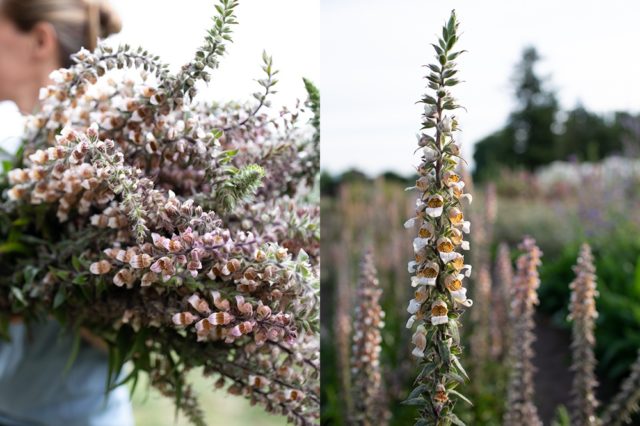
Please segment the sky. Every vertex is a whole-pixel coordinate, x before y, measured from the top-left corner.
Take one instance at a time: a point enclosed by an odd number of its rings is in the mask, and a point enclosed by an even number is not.
[[[549,76],[550,87],[556,89],[562,108],[572,108],[580,101],[587,109],[603,113],[619,110],[640,112],[640,49],[636,46],[640,38],[640,2],[620,0],[539,0],[535,1],[463,0],[450,1],[400,0],[393,2],[377,0],[321,0],[322,139],[322,167],[333,174],[354,167],[371,175],[390,170],[406,175],[412,172],[419,161],[418,154],[411,156],[417,144],[415,136],[420,126],[421,106],[414,103],[425,93],[424,65],[433,62],[433,50],[429,43],[435,42],[452,9],[456,9],[462,33],[459,47],[469,51],[458,60],[462,84],[454,88],[454,93],[466,110],[457,113],[463,132],[457,137],[463,146],[463,155],[470,160],[473,153],[473,143],[504,125],[514,105],[511,82],[512,71],[526,45],[536,46],[542,58],[539,67],[540,74]]]
[[[277,92],[272,99],[274,108],[283,105],[293,106],[296,99],[306,99],[302,76],[310,79],[320,85],[320,27],[320,0],[241,0],[236,13],[239,25],[234,26],[233,43],[228,47],[227,54],[221,61],[221,66],[214,72],[210,86],[203,91],[202,99],[252,101],[251,94],[261,89],[254,80],[263,77],[261,56],[264,49],[273,57],[274,68],[280,70],[276,87]],[[175,71],[183,64],[191,60],[197,48],[201,45],[207,30],[212,24],[211,18],[215,13],[216,0],[187,0],[180,2],[169,0],[112,0],[111,3],[123,21],[123,31],[109,38],[108,43],[115,45],[127,43],[133,46],[142,46],[157,55]],[[20,121],[12,119],[18,114],[14,105],[0,102],[0,137],[19,134],[21,130]]]

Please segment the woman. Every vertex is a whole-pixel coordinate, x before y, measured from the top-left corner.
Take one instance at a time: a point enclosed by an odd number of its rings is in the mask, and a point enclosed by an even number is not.
[[[121,387],[105,396],[105,388],[108,370],[106,353],[88,338],[83,339],[78,355],[69,369],[64,368],[71,357],[74,336],[54,321],[28,328],[17,319],[11,324],[11,342],[0,342],[0,425],[7,426],[47,425],[84,426],[127,426],[133,423],[127,388]],[[22,114],[30,114],[38,109],[39,88],[49,84],[49,75],[53,70],[71,65],[70,55],[83,47],[94,49],[98,37],[105,37],[120,30],[120,22],[117,16],[105,3],[87,0],[0,0],[0,101],[9,100],[14,102]],[[6,140],[0,142],[0,147],[15,152],[17,145]]]

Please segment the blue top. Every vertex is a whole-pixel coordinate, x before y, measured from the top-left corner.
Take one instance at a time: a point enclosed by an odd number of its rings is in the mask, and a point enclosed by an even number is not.
[[[134,424],[128,389],[122,386],[105,396],[105,389],[108,371],[108,360],[106,354],[82,341],[77,357],[69,370],[64,371],[73,349],[74,335],[64,329],[55,321],[51,320],[40,324],[29,326],[19,323],[10,325],[11,342],[0,341],[0,426],[130,426]]]

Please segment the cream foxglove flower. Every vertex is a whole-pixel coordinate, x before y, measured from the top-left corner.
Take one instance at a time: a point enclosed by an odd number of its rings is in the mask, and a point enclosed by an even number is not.
[[[411,315],[407,321],[406,326],[407,329],[411,329],[417,318],[416,315]]]
[[[456,275],[450,275],[446,277],[445,282],[445,286],[449,291],[456,302],[468,307],[472,304],[471,300],[466,298],[467,289],[462,286],[462,281],[464,277],[461,273]]]
[[[426,265],[426,267],[419,271],[416,276],[411,278],[413,288],[420,285],[435,286],[437,278],[439,271],[439,265],[435,262],[431,262]]]
[[[439,325],[448,323],[449,319],[447,313],[448,315],[448,310],[447,306],[445,302],[441,300],[437,300],[432,304],[431,311],[431,321],[432,325]]]
[[[417,219],[417,217],[413,217],[409,219],[404,223],[404,228],[407,229],[411,228],[411,227],[415,226]]]
[[[409,303],[409,305],[407,309],[407,312],[413,315],[414,314],[416,314],[419,310],[421,306],[421,302],[420,304],[416,299],[411,299]]]
[[[411,354],[418,358],[424,358],[424,351],[426,348],[426,344],[427,344],[425,332],[423,327],[419,327],[413,335],[412,338],[412,342],[415,346]]]
[[[442,196],[438,194],[434,195],[431,195],[428,199],[426,203],[425,213],[432,217],[437,217],[441,216],[443,211],[444,201]]]
[[[449,238],[445,237],[440,237],[437,242],[437,249],[441,259],[446,264],[453,260],[457,257],[458,253],[454,252],[454,245]]]
[[[438,126],[442,133],[447,134],[451,133],[452,132],[453,122],[451,117],[449,116],[445,116],[438,124]]]
[[[428,222],[424,222],[420,228],[418,234],[419,238],[425,238],[430,240],[434,236],[435,232],[435,229],[432,223]]]
[[[413,239],[413,248],[415,253],[417,253],[421,250],[428,244],[430,239],[428,238],[418,238],[420,237]]]

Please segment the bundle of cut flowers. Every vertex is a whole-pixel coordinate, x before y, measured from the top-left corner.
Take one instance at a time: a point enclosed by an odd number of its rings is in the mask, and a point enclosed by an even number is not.
[[[264,54],[264,78],[257,80],[261,88],[251,103],[208,104],[195,99],[197,86],[209,81],[230,40],[237,0],[220,0],[213,26],[192,60],[173,75],[158,58],[140,48],[99,46],[94,52],[83,50],[74,55],[75,66],[52,73],[53,84],[41,91],[42,110],[29,118],[24,142],[14,161],[5,163],[0,179],[0,327],[6,336],[9,319],[16,315],[29,324],[52,316],[69,327],[85,330],[108,343],[110,386],[119,384],[118,374],[126,363],[130,366],[124,381],[136,381],[141,371],[149,375],[152,385],[171,398],[195,425],[205,422],[185,375],[195,367],[211,378],[212,386],[244,397],[301,425],[318,424],[319,366],[318,305],[319,210],[313,190],[318,172],[319,94],[310,82],[304,80],[310,98],[276,114],[267,112],[276,81],[271,58]]]

